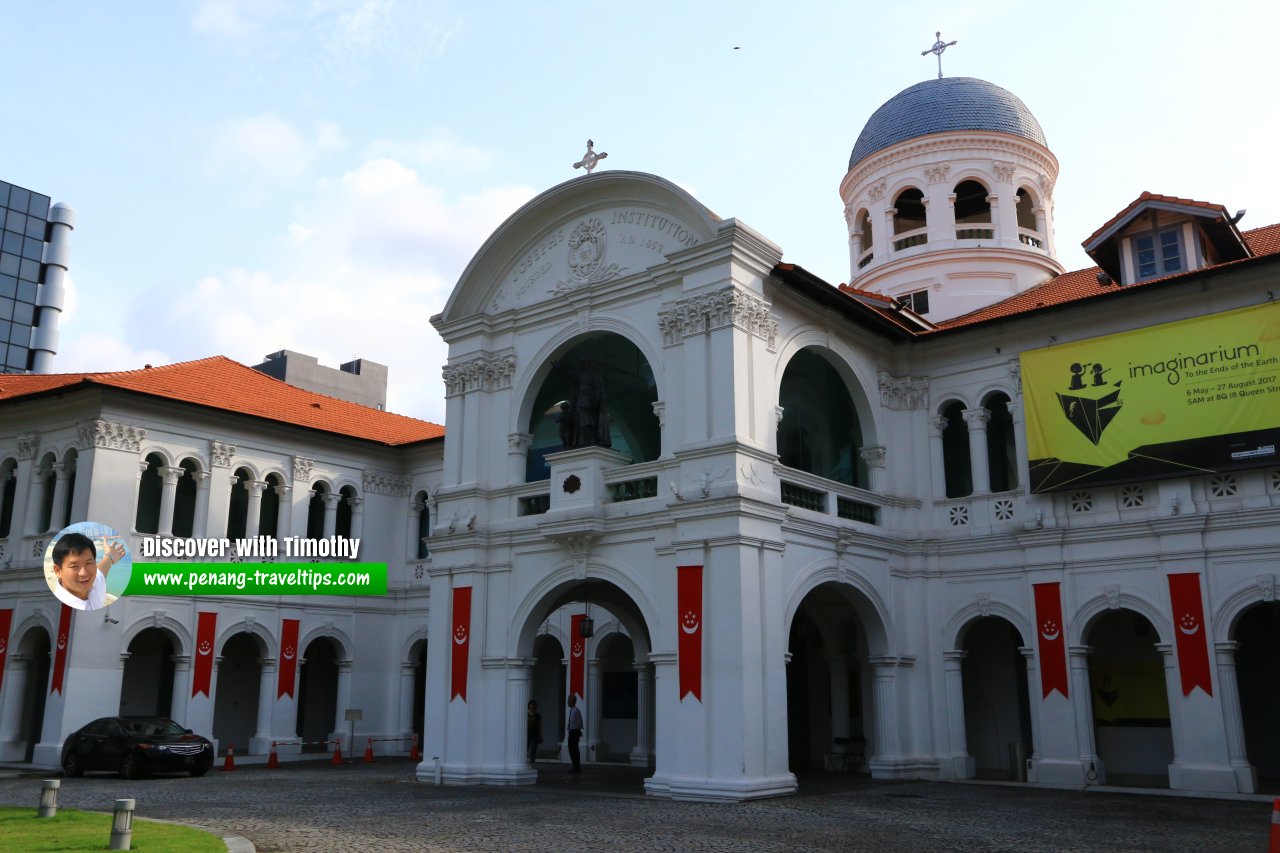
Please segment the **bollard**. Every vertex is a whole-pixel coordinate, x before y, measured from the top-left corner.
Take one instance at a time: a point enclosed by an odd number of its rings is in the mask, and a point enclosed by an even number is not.
[[[57,779],[45,779],[42,783],[37,818],[56,817],[57,809],[57,796],[61,781]]]
[[[132,817],[137,802],[133,799],[116,799],[114,808],[109,850],[115,851],[120,850],[131,850]]]

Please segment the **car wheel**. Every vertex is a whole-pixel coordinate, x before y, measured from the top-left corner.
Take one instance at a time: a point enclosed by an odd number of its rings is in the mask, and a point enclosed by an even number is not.
[[[69,752],[63,763],[64,775],[68,777],[81,777],[84,771],[80,757],[74,752]]]
[[[141,766],[138,758],[135,753],[129,752],[123,755],[119,767],[119,776],[126,779],[137,779],[141,774]]]

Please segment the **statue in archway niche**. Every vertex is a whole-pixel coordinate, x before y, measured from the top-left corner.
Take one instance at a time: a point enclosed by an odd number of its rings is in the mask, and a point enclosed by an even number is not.
[[[559,432],[565,450],[592,446],[611,447],[610,422],[605,400],[603,381],[599,370],[591,361],[583,359],[576,372],[568,371],[553,361],[553,368],[569,377],[571,387],[568,400],[560,405]]]

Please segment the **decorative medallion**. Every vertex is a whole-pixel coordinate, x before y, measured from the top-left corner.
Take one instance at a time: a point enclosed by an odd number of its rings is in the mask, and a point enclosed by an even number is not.
[[[571,475],[565,479],[562,486],[563,491],[568,494],[573,494],[580,490],[582,484],[580,478],[576,475]]]
[[[597,217],[589,217],[578,224],[570,234],[567,247],[569,272],[571,281],[558,283],[552,291],[557,295],[573,291],[617,277],[624,269],[616,263],[606,265],[605,258],[607,247],[607,233],[604,223]]]

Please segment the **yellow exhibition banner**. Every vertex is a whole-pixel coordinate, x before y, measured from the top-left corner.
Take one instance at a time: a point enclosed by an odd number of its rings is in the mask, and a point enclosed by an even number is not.
[[[1038,492],[1237,470],[1275,464],[1280,435],[1280,304],[1267,304],[1021,353],[1021,365],[1031,489]]]

